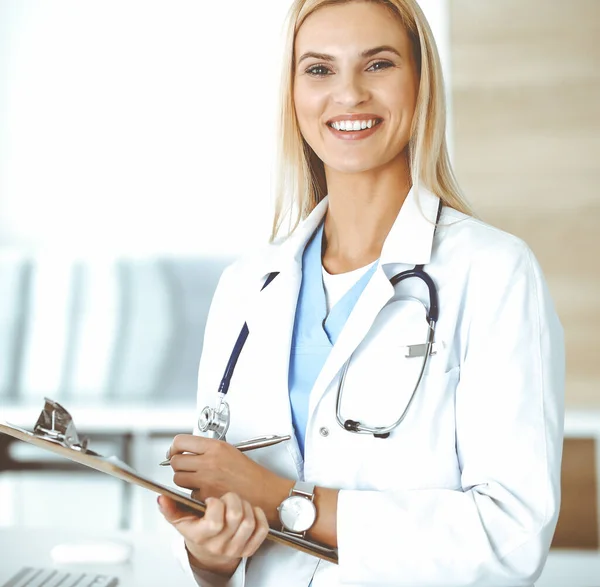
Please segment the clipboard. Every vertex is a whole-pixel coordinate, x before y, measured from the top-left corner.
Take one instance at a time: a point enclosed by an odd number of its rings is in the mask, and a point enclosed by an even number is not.
[[[32,432],[23,429],[0,420],[0,432],[90,468],[173,499],[186,509],[200,516],[205,512],[206,504],[175,488],[158,483],[136,471],[115,456],[105,457],[89,449],[87,439],[79,436],[69,413],[61,404],[45,397],[45,405]],[[337,564],[338,560],[337,550],[321,544],[298,537],[292,536],[271,528],[266,539],[282,544],[324,560]]]

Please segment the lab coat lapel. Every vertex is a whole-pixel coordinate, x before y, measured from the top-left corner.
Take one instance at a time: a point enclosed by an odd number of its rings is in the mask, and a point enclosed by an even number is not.
[[[257,268],[257,286],[254,287],[246,319],[249,331],[249,339],[253,340],[257,354],[255,367],[261,370],[261,379],[264,383],[265,393],[269,393],[269,411],[286,418],[290,429],[292,429],[288,382],[290,353],[295,317],[295,313],[302,277],[302,257],[306,244],[320,223],[327,208],[327,202],[323,201],[315,209],[284,243],[279,245],[277,254]],[[278,272],[277,276],[264,290],[260,291],[260,285],[270,272]]]
[[[312,414],[327,388],[338,372],[367,334],[379,312],[394,295],[394,289],[380,265],[375,272],[356,304],[338,338],[314,385],[309,402],[309,414]]]
[[[279,274],[264,290],[255,295],[247,319],[250,340],[252,340],[255,353],[252,367],[260,370],[262,391],[268,395],[270,418],[280,418],[288,424],[288,429],[291,430],[291,415],[288,396],[288,371],[295,310],[301,281],[301,267],[292,262],[286,267],[281,267]]]

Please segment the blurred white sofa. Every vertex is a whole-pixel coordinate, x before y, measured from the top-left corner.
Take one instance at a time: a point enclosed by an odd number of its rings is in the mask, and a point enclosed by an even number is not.
[[[203,334],[208,308],[220,274],[229,261],[225,259],[191,257],[153,258],[67,258],[62,255],[39,254],[32,256],[12,251],[0,251],[0,404],[38,400],[46,395],[58,401],[84,403],[98,400],[113,403],[136,400],[174,404],[194,400],[197,368],[202,346]]]

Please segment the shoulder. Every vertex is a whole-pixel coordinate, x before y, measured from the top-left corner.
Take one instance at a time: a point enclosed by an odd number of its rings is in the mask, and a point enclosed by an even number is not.
[[[449,208],[445,208],[438,228],[439,236],[437,245],[440,256],[448,263],[451,259],[451,264],[459,263],[465,268],[478,273],[493,274],[504,277],[508,274],[514,275],[515,271],[530,271],[537,263],[533,254],[527,243],[517,236],[486,223],[478,219]]]
[[[495,317],[503,321],[507,315],[521,315],[525,312],[540,317],[542,321],[555,323],[558,332],[559,325],[548,284],[538,261],[527,243],[517,236],[492,226],[476,218],[470,217],[454,210],[449,210],[442,218],[436,258],[439,272],[445,284],[461,289],[463,302],[469,306],[471,315]]]
[[[264,243],[253,247],[239,256],[226,266],[222,273],[216,293],[233,292],[238,291],[241,295],[248,294],[248,287],[254,284],[260,285],[264,279],[264,277],[276,268],[281,246],[284,241],[282,239],[268,243]]]

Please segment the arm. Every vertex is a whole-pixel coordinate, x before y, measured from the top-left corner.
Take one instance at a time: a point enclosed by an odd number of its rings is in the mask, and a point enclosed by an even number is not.
[[[314,501],[318,515],[313,525],[307,533],[307,538],[336,549],[338,545],[337,532],[337,504],[339,491],[335,489],[316,487]],[[280,478],[277,483],[269,485],[261,502],[261,506],[267,517],[270,527],[281,530],[281,524],[277,508],[289,495],[291,490],[295,483],[293,480]]]

